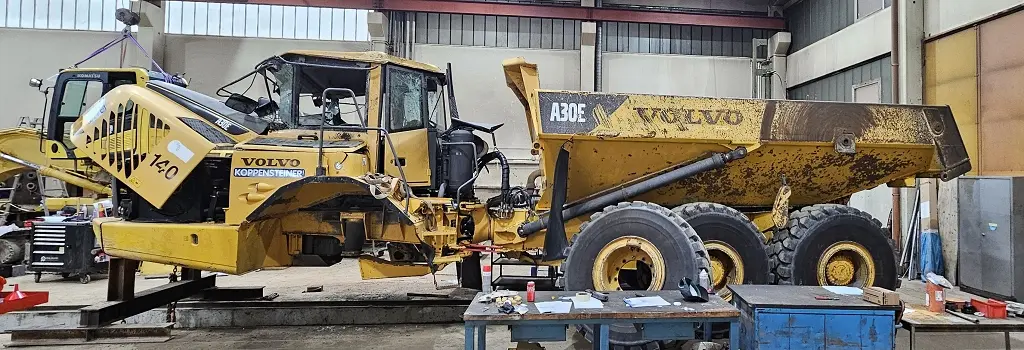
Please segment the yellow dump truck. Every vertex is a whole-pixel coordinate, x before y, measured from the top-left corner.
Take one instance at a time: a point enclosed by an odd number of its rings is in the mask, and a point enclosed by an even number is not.
[[[263,61],[249,74],[263,83],[271,98],[257,101],[226,85],[220,91],[226,102],[161,82],[115,87],[74,122],[71,137],[76,149],[115,176],[115,201],[122,216],[93,221],[107,253],[116,257],[238,274],[269,266],[334,264],[365,239],[388,242],[387,256],[358,256],[364,279],[429,274],[451,263],[461,263],[461,284],[479,287],[481,250],[528,263],[559,266],[561,286],[569,290],[671,289],[683,278],[696,279],[701,270],[710,270],[717,290],[727,283],[786,283],[892,287],[896,282],[896,266],[888,235],[870,215],[837,203],[856,192],[885,184],[907,186],[917,177],[954,178],[971,167],[949,107],[707,98],[540,90],[537,67],[519,58],[504,62],[505,80],[522,105],[545,184],[539,194],[511,183],[505,155],[484,140],[502,127],[459,119],[451,75],[434,66],[374,52],[290,51]],[[502,179],[498,194],[482,199],[473,186],[486,165],[496,163]],[[612,338],[621,347],[646,345],[632,327],[613,327]]]

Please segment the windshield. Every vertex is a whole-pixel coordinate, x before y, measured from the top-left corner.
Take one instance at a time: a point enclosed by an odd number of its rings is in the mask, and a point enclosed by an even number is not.
[[[237,111],[227,106],[223,102],[209,96],[172,84],[160,81],[151,81],[147,83],[158,88],[153,90],[161,93],[167,96],[169,92],[180,96],[197,105],[212,111],[223,117],[243,126],[249,130],[257,133],[261,133],[268,127],[268,122],[253,115],[245,114]],[[186,104],[185,107],[191,107]]]
[[[279,91],[280,121],[292,127],[316,127],[322,124],[329,126],[356,125],[365,124],[365,106],[368,71],[360,67],[337,67],[316,65],[286,64],[273,74],[278,83],[282,87]],[[339,98],[340,106],[329,106],[324,117],[323,103],[322,99],[324,90],[328,88],[346,88],[352,90],[355,96],[345,93]]]

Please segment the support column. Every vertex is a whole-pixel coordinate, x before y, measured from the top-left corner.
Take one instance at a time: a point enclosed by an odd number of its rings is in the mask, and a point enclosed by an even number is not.
[[[786,99],[788,84],[786,81],[787,73],[787,55],[791,42],[791,33],[787,32],[778,32],[769,39],[768,52],[771,61],[771,65],[770,69],[774,72],[771,77],[771,95],[767,98],[774,99]]]
[[[373,11],[368,13],[367,21],[370,40],[371,45],[370,50],[375,51],[387,52],[386,41],[387,33],[386,31],[388,19],[382,12]]]
[[[154,61],[161,65],[165,65],[164,58],[164,50],[165,42],[164,38],[165,18],[165,12],[162,1],[148,1],[132,0],[130,3],[130,9],[140,15],[141,20],[138,26],[138,32],[134,34],[142,48],[151,55]],[[125,66],[131,66],[142,67],[153,69],[152,62],[134,47],[128,47],[125,62]],[[127,46],[133,44],[126,42]]]
[[[580,91],[594,91],[596,76],[595,66],[596,60],[596,22],[582,22],[581,27],[580,70]]]
[[[595,91],[596,87],[600,85],[596,64],[597,60],[598,38],[597,39],[598,22],[581,22],[580,74],[580,91]],[[594,7],[597,5],[596,0],[580,0],[580,7]]]

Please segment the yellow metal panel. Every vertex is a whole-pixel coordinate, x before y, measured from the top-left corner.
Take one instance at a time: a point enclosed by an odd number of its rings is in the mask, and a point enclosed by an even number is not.
[[[135,85],[122,85],[110,91],[86,111],[74,125],[71,137],[74,144],[88,153],[93,160],[156,207],[161,207],[169,197],[215,145],[194,131],[177,117],[193,115],[189,110],[152,91]],[[134,114],[125,115],[127,111]]]
[[[431,269],[428,265],[420,264],[396,263],[374,257],[366,256],[362,256],[358,257],[361,279],[374,279],[400,277],[407,277],[422,276],[431,273]]]
[[[978,93],[977,28],[971,28],[949,36],[925,44],[924,95],[924,104],[949,105],[952,111],[969,156],[975,166],[968,174],[977,176],[984,160],[979,157],[978,108]]]
[[[238,226],[208,223],[186,224],[152,223],[128,222],[113,218],[94,219],[94,229],[100,239],[105,252],[112,256],[150,262],[175,265],[203,270],[239,274],[262,268],[267,249],[265,239],[259,235],[241,232]]]
[[[428,144],[428,133],[426,129],[413,130],[391,133],[390,138],[399,157],[404,159],[405,164],[402,169],[406,177],[407,182],[412,186],[426,186],[431,184],[431,179],[430,156]],[[386,145],[384,151],[385,165],[385,173],[395,177],[400,177],[400,173],[390,149]]]

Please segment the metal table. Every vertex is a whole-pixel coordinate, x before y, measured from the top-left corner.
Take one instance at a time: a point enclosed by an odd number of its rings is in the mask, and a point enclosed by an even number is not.
[[[916,333],[921,332],[966,333],[1004,333],[1005,349],[1011,349],[1010,332],[1024,332],[1024,320],[1018,318],[996,319],[989,319],[982,317],[977,317],[980,322],[976,324],[945,313],[935,313],[927,311],[927,308],[921,305],[907,305],[907,310],[903,313],[902,324],[909,332],[909,342],[911,350],[915,349],[915,339]]]
[[[594,326],[594,349],[609,349],[609,324],[634,323],[645,341],[693,339],[696,327],[703,324],[709,330],[711,323],[730,322],[730,344],[738,344],[740,313],[734,306],[713,294],[707,303],[691,303],[682,301],[682,297],[678,291],[641,291],[642,296],[660,296],[670,303],[681,302],[681,306],[648,307],[632,308],[625,305],[623,298],[635,297],[638,291],[624,292],[609,292],[609,299],[601,309],[573,309],[568,313],[559,314],[551,313],[541,314],[533,304],[525,302],[525,292],[519,292],[529,310],[525,315],[500,313],[494,303],[481,303],[474,300],[463,316],[465,323],[465,350],[486,349],[486,325],[509,325],[513,341],[541,342],[548,341],[564,341],[566,337],[566,327],[570,325],[589,324]],[[573,296],[576,292],[545,292],[537,291],[536,302],[554,301],[563,296]],[[705,335],[710,336],[710,331],[704,331]]]

